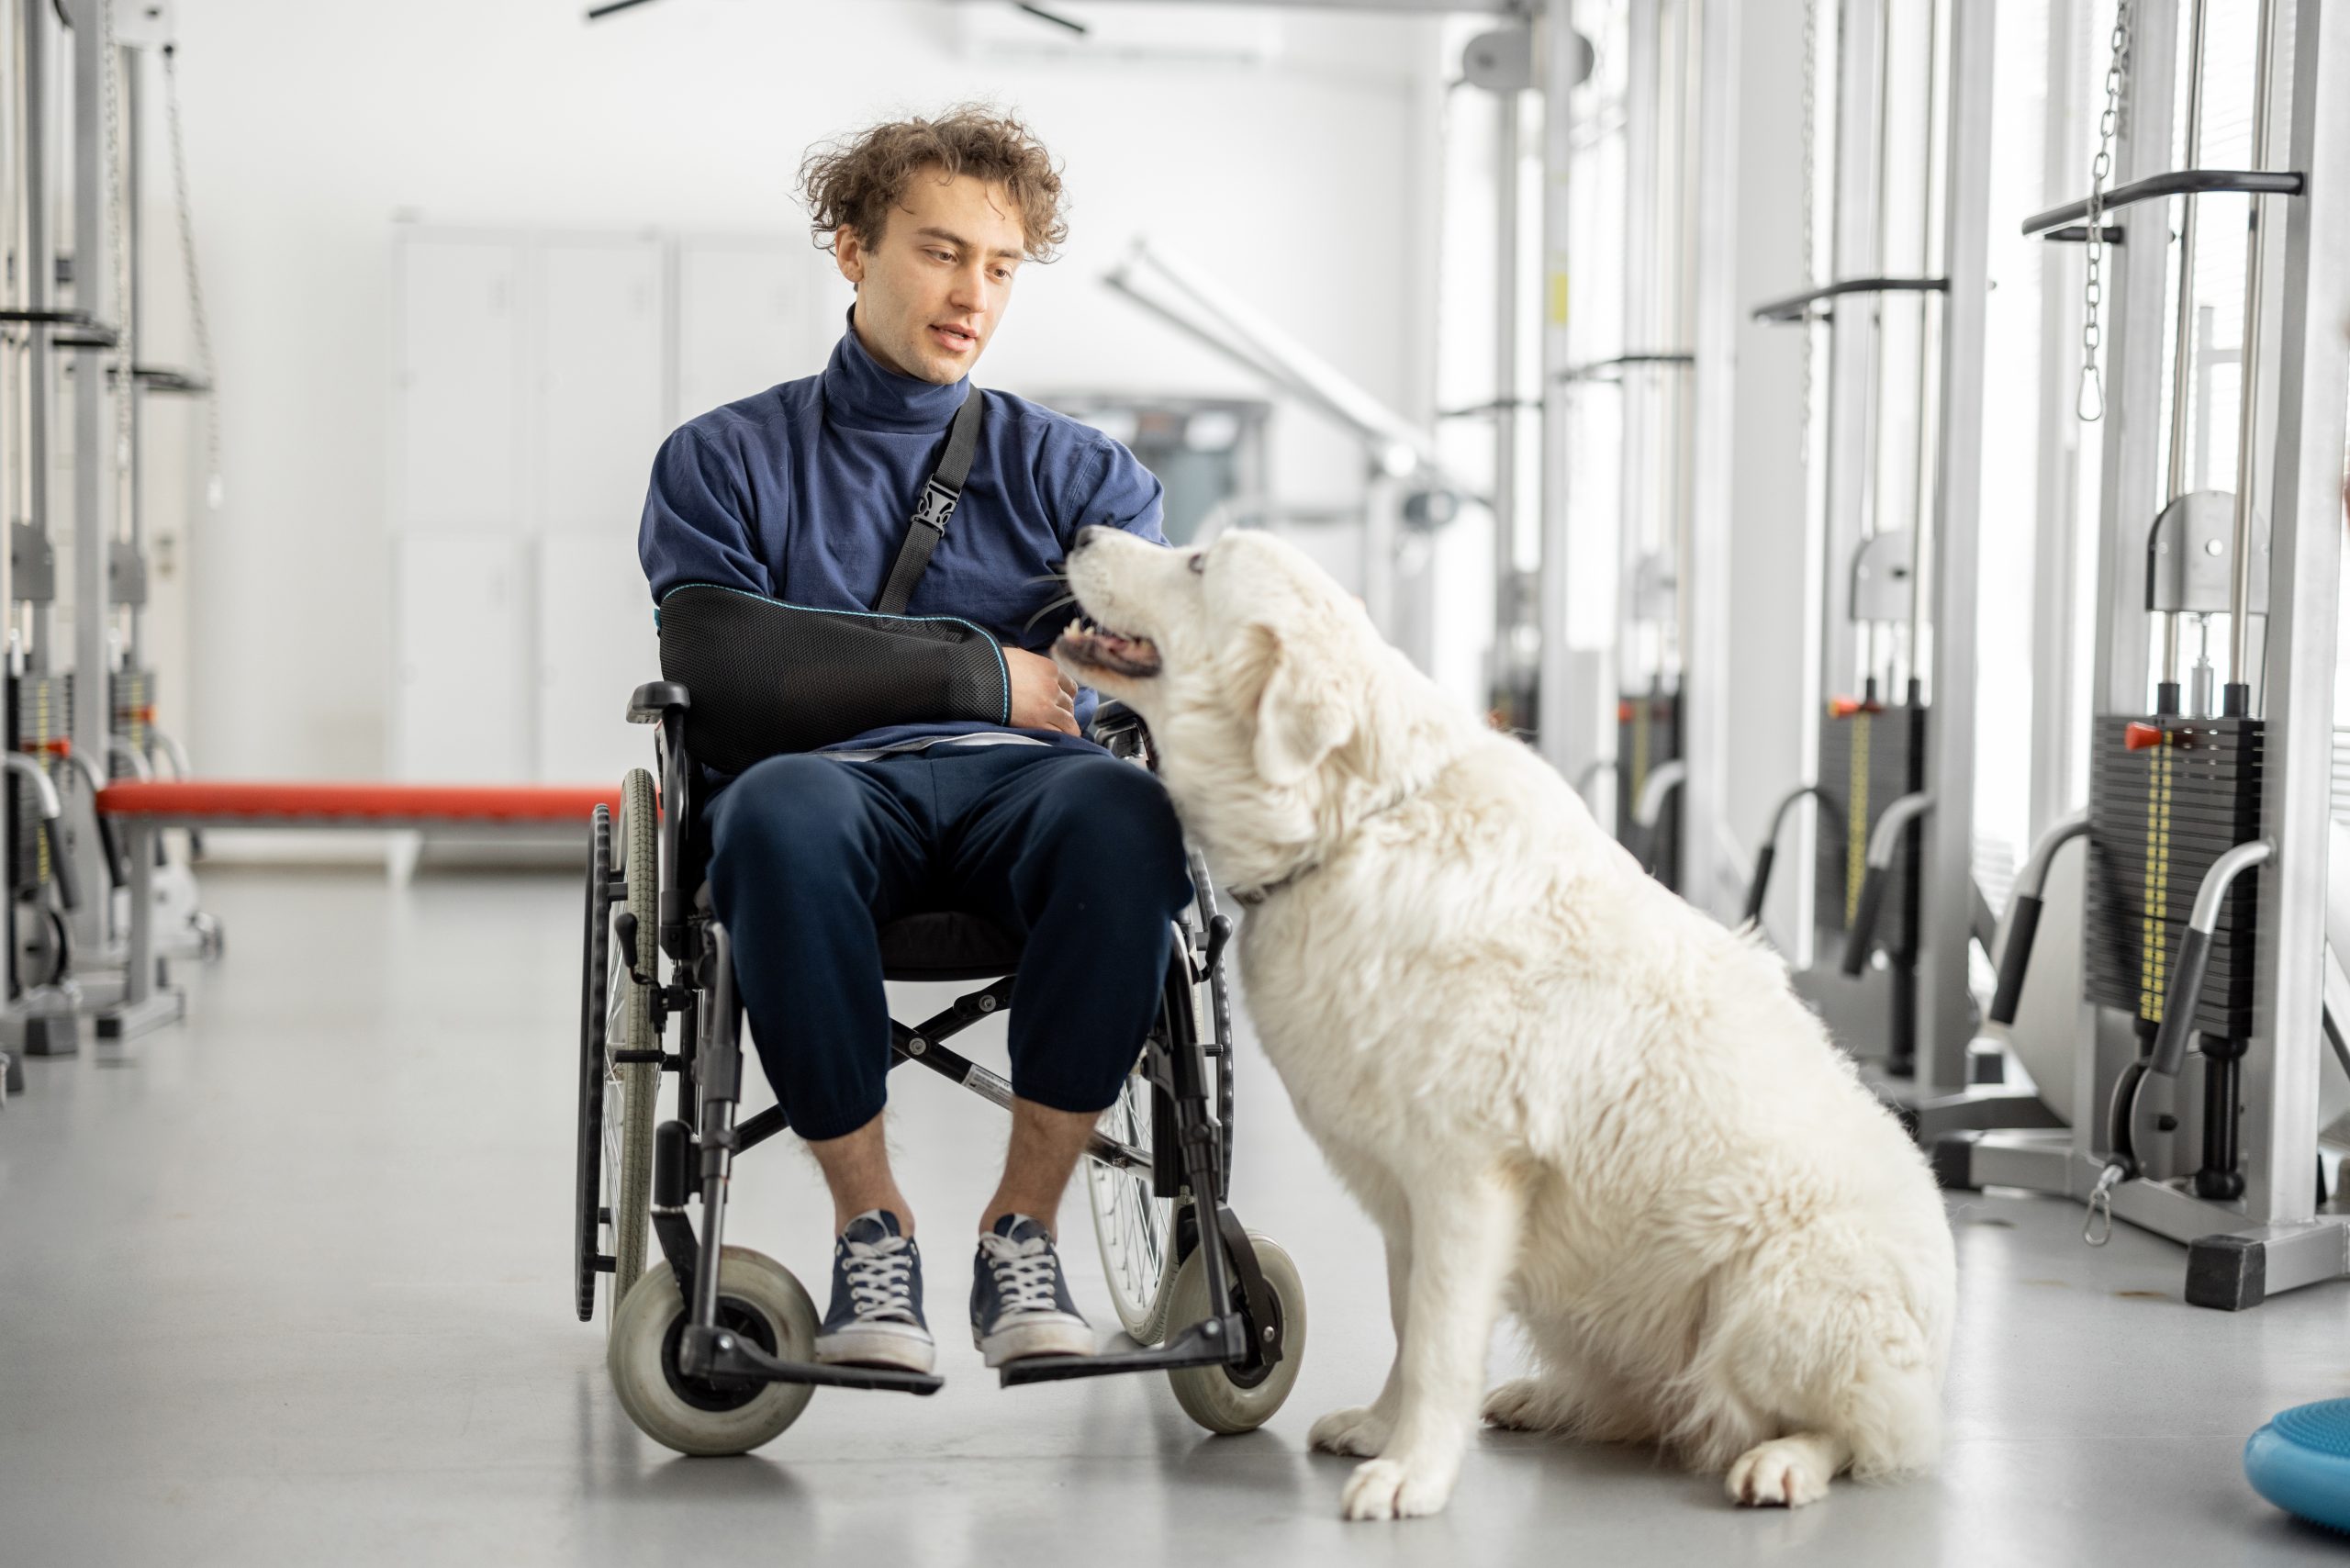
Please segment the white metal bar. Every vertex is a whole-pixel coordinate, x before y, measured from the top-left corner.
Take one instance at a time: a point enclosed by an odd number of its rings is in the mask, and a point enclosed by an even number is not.
[[[1543,88],[1543,160],[1542,214],[1544,252],[1541,345],[1542,428],[1540,459],[1539,621],[1540,626],[1538,745],[1551,764],[1565,773],[1584,762],[1583,739],[1571,733],[1578,705],[1571,689],[1575,666],[1566,634],[1569,473],[1566,462],[1570,398],[1559,378],[1572,364],[1568,317],[1571,270],[1569,184],[1573,154],[1572,86],[1583,74],[1583,41],[1572,28],[1573,0],[1544,0],[1537,37],[1539,79]]]
[[[2290,165],[2308,174],[2308,196],[2272,203],[2267,221],[2282,220],[2284,244],[2270,489],[2273,503],[2263,778],[2263,831],[2281,850],[2261,875],[2255,1014],[2262,1028],[2244,1065],[2247,1211],[2270,1224],[2307,1218],[2312,1212],[2323,976],[2332,726],[2339,628],[2339,577],[2344,521],[2344,387],[2350,378],[2350,15],[2300,0],[2291,6],[2293,36],[2266,101],[2290,103]]]

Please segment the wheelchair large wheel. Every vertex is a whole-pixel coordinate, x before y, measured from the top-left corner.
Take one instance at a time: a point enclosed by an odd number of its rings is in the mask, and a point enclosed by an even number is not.
[[[644,1273],[621,1301],[614,1314],[606,1362],[621,1403],[637,1428],[660,1443],[688,1455],[727,1455],[751,1451],[776,1437],[800,1415],[813,1392],[810,1384],[713,1383],[687,1377],[677,1370],[677,1354],[688,1314],[671,1270],[665,1265]],[[719,1322],[779,1360],[811,1361],[819,1320],[812,1302],[795,1277],[777,1262],[751,1249],[724,1247],[720,1276]]]
[[[575,1270],[576,1310],[582,1322],[593,1319],[609,1212],[602,1205],[602,1135],[608,980],[609,904],[612,835],[609,808],[599,803],[592,814],[586,894],[581,1029],[577,1056],[577,1102],[576,1109]]]
[[[1196,1423],[1212,1433],[1228,1435],[1256,1430],[1282,1406],[1300,1373],[1306,1344],[1307,1316],[1304,1287],[1295,1265],[1283,1248],[1251,1231],[1248,1236],[1273,1300],[1274,1328],[1282,1359],[1272,1366],[1250,1369],[1218,1365],[1172,1370],[1168,1375],[1178,1403]],[[1176,1272],[1169,1303],[1169,1321],[1186,1326],[1210,1316],[1204,1260],[1204,1248],[1214,1243],[1205,1236]],[[1242,1305],[1237,1280],[1233,1282],[1235,1311]]]
[[[662,1047],[653,1025],[649,988],[635,981],[631,971],[651,977],[657,963],[658,814],[654,780],[646,769],[632,769],[623,783],[621,813],[615,836],[627,893],[613,908],[634,915],[637,953],[628,954],[616,929],[610,936],[601,1126],[603,1190],[610,1217],[606,1231],[614,1262],[607,1301],[609,1327],[617,1316],[612,1312],[646,1270],[654,1136],[662,1070],[656,1059],[643,1059]]]
[[[1155,1196],[1150,1170],[1130,1170],[1089,1159],[1087,1165],[1087,1191],[1097,1243],[1115,1312],[1125,1331],[1139,1344],[1155,1345],[1165,1338],[1174,1273],[1174,1200]],[[1156,1090],[1139,1070],[1128,1075],[1119,1099],[1102,1114],[1101,1128],[1108,1137],[1147,1152],[1153,1148]]]

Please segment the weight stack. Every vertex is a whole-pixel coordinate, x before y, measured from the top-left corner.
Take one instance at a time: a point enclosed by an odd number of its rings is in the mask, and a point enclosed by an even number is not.
[[[62,791],[63,757],[52,745],[69,741],[72,724],[72,676],[66,675],[20,675],[6,681],[8,734],[15,749],[33,756]],[[41,828],[39,801],[23,781],[11,773],[6,781],[9,828],[6,847],[6,871],[10,889],[17,897],[30,897],[50,880],[49,845]]]
[[[1669,794],[1652,834],[1644,834],[1636,826],[1635,811],[1651,771],[1683,755],[1678,694],[1659,691],[1639,695],[1626,695],[1619,699],[1616,818],[1618,840],[1638,854],[1649,855],[1652,874],[1667,887],[1679,890],[1682,807],[1686,786]]]
[[[2204,878],[2220,855],[2260,833],[2263,723],[2252,719],[2099,716],[2093,730],[2084,989],[2087,1001],[2160,1024],[2172,978],[2171,968]],[[2252,1033],[2255,916],[2262,868],[2255,866],[2235,879],[2221,904],[2193,1027],[2199,1032],[2242,1040]],[[2133,726],[2160,733],[2160,741],[2132,751],[2127,744]]]
[[[1818,773],[1822,806],[1815,864],[1815,924],[1824,933],[1847,931],[1856,911],[1870,837],[1887,806],[1924,787],[1927,709],[1904,703],[1828,714],[1819,727]],[[1917,941],[1914,887],[1918,870],[1918,834],[1912,833],[1890,876],[1874,935],[1892,953],[1909,953]]]
[[[111,733],[125,739],[139,755],[144,757],[150,752],[151,730],[155,714],[155,674],[151,670],[128,667],[112,675],[109,680],[111,705]],[[129,765],[118,758],[109,758],[108,772],[109,778],[131,776]]]

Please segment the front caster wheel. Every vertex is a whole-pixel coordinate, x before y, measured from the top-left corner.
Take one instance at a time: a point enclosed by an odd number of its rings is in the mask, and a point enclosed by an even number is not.
[[[1282,1248],[1255,1232],[1248,1235],[1273,1302],[1273,1327],[1282,1359],[1270,1367],[1209,1366],[1172,1370],[1168,1375],[1179,1404],[1196,1423],[1214,1434],[1237,1434],[1254,1430],[1271,1417],[1285,1402],[1301,1371],[1306,1340],[1307,1318],[1304,1286],[1294,1263]],[[1205,1238],[1180,1267],[1170,1291],[1167,1319],[1170,1327],[1195,1323],[1211,1315],[1203,1249],[1213,1242]],[[1244,1304],[1237,1279],[1234,1280],[1231,1310],[1238,1312]]]
[[[614,1312],[608,1350],[608,1369],[622,1406],[641,1431],[673,1450],[690,1455],[733,1455],[757,1449],[790,1426],[807,1406],[813,1388],[805,1384],[711,1382],[685,1376],[676,1362],[688,1315],[670,1268],[655,1265],[639,1277]],[[797,1279],[778,1263],[749,1249],[726,1247],[720,1275],[720,1323],[780,1361],[811,1361],[818,1317],[811,1299]]]

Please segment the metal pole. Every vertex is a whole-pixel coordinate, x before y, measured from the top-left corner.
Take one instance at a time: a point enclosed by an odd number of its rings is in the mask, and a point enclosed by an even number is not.
[[[1973,848],[1976,701],[1975,658],[1986,311],[1989,288],[1987,264],[1995,42],[1995,8],[1978,3],[1951,8],[1943,234],[1949,287],[1942,314],[1939,458],[1932,533],[1932,625],[1936,641],[1935,696],[1928,711],[1927,757],[1935,812],[1922,826],[1918,1074],[1921,1088],[1954,1093],[1966,1088],[1973,1025],[1968,970],[1974,912]]]
[[[1912,468],[1910,496],[1919,523],[1913,543],[1908,659],[1912,683],[1922,679],[1930,599],[1935,576],[1930,496],[1928,424],[1931,390],[1929,343],[1933,308],[1930,294],[1917,296],[1918,327]],[[1925,101],[1921,149],[1918,265],[1919,276],[1932,275],[1934,137],[1939,78],[1935,68],[1940,6],[1936,0],[1928,0],[1924,14]],[[1954,82],[1953,110],[1956,111]]]
[[[117,396],[128,401],[127,503],[129,542],[142,564],[146,557],[146,532],[142,494],[143,402],[135,378],[145,319],[140,283],[142,104],[140,50],[126,45],[119,50],[123,75],[122,93],[123,240],[129,302]],[[145,668],[144,607],[135,603],[128,607],[126,649],[130,668]]]
[[[2292,8],[2289,166],[2307,173],[2309,193],[2284,205],[2275,442],[2271,471],[2274,523],[2267,632],[2271,653],[2264,739],[2263,834],[2280,846],[2276,861],[2260,872],[2255,1014],[2264,1035],[2244,1059],[2246,1213],[2256,1224],[2304,1221],[2313,1211],[2333,728],[2335,692],[2345,431],[2344,389],[2350,375],[2350,13],[2303,0]],[[2246,386],[2258,320],[2246,322]],[[2332,1273],[2341,1272],[2341,1242],[2332,1243]],[[2259,52],[2273,71],[2275,53],[2265,45]],[[2264,72],[2262,103],[2274,104]],[[2250,465],[2240,465],[2240,498]]]
[[[49,230],[50,213],[46,124],[48,115],[45,46],[50,6],[39,0],[22,0],[25,204],[24,234],[25,301],[28,310],[48,309],[55,274]],[[28,520],[45,541],[51,537],[49,489],[50,421],[52,384],[51,352],[47,333],[37,327],[28,331],[25,351],[28,407],[25,462]],[[27,670],[44,675],[52,667],[50,605],[32,606],[28,625]]]
[[[1628,353],[1662,349],[1657,304],[1661,293],[1660,148],[1662,118],[1661,0],[1631,6],[1627,16],[1624,176],[1622,350]],[[1617,617],[1613,698],[1647,692],[1658,666],[1651,656],[1638,585],[1655,543],[1654,520],[1661,506],[1653,381],[1627,366],[1619,383],[1622,455],[1619,468]],[[1627,774],[1628,788],[1639,788],[1636,769]],[[1630,769],[1634,758],[1618,758]]]
[[[2248,196],[2245,298],[2240,368],[2240,415],[2231,586],[2231,661],[2226,711],[2232,714],[2250,714],[2251,655],[2250,578],[2257,465],[2255,452],[2257,436],[2266,246],[2259,196]],[[2254,169],[2266,171],[2269,162],[2270,78],[2274,69],[2274,0],[2260,0],[2254,107]],[[2329,199],[2332,194],[2311,184],[2312,199]]]
[[[1879,344],[1866,306],[1846,302],[1833,310],[1830,330],[1830,384],[1822,561],[1821,690],[1830,695],[1850,690],[1859,666],[1860,649],[1852,613],[1852,567],[1872,511],[1874,402]],[[1856,278],[1881,274],[1875,169],[1882,153],[1877,132],[1882,0],[1852,0],[1841,8],[1836,82],[1836,139],[1830,278]]]
[[[2179,284],[2176,312],[2165,500],[2174,500],[2186,492],[2188,420],[2195,346],[2192,332],[2199,199],[2184,197],[2179,244]],[[2189,16],[2184,167],[2199,167],[2207,7],[2205,0],[2192,0]],[[2178,680],[2180,629],[2177,613],[2162,616],[2163,655],[2161,679],[2167,689]]]
[[[1542,443],[1540,456],[1539,599],[1539,745],[1545,757],[1563,772],[1572,768],[1587,749],[1590,737],[1572,734],[1570,721],[1577,706],[1569,689],[1572,666],[1565,633],[1568,547],[1567,506],[1570,480],[1566,461],[1569,398],[1559,378],[1572,364],[1569,331],[1570,267],[1569,181],[1572,157],[1572,88],[1583,76],[1582,41],[1572,27],[1572,0],[1545,0],[1538,33],[1539,79],[1543,88],[1543,196],[1544,262],[1541,350]]]
[[[74,350],[74,649],[72,740],[77,753],[91,759],[104,758],[110,729],[107,565],[118,497],[114,431],[108,414],[107,363],[110,350],[84,345]],[[99,324],[117,320],[108,246],[108,189],[104,112],[107,92],[106,74],[117,63],[103,44],[106,0],[72,0],[74,94],[73,282],[75,307]],[[78,951],[102,965],[109,933],[106,872],[95,834],[79,834],[84,887],[101,891],[74,913]]]
[[[1735,915],[1742,902],[1719,885],[1723,870],[1718,846],[1727,834],[1729,585],[1736,381],[1737,299],[1740,6],[1732,0],[1692,0],[1697,6],[1696,197],[1692,233],[1694,260],[1690,386],[1688,619],[1681,716],[1689,767],[1683,810],[1682,892],[1703,910]]]
[[[2041,366],[2031,656],[2032,686],[2029,838],[2035,843],[2076,806],[2083,794],[2072,762],[2084,722],[2074,694],[2079,427],[2070,398],[2078,375],[2070,355],[2079,338],[2079,288],[2073,285],[2074,247],[2045,243],[2041,249]],[[2047,14],[2046,99],[2041,190],[2046,206],[2069,200],[2081,174],[2074,151],[2078,105],[2073,23],[2083,0],[2052,0]]]
[[[1493,486],[1494,525],[1494,693],[1515,723],[1526,679],[1516,633],[1526,618],[1518,564],[1519,506],[1517,478],[1519,371],[1517,349],[1520,326],[1519,228],[1521,185],[1521,103],[1516,91],[1505,87],[1496,92],[1494,330],[1494,469]]]

